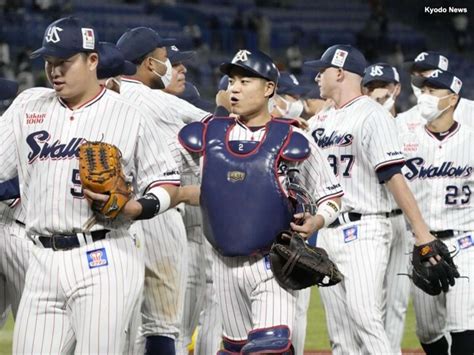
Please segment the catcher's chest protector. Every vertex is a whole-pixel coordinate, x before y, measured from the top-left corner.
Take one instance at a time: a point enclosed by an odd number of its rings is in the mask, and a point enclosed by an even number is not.
[[[203,215],[204,232],[208,240],[223,256],[241,256],[250,255],[259,251],[268,251],[278,232],[284,229],[288,229],[293,213],[293,209],[288,199],[282,190],[277,175],[277,163],[283,147],[290,138],[292,131],[289,123],[273,120],[267,124],[266,135],[253,151],[245,154],[238,154],[230,150],[228,142],[228,134],[235,123],[234,119],[213,119],[208,124],[205,134],[204,164],[201,188],[201,204]]]

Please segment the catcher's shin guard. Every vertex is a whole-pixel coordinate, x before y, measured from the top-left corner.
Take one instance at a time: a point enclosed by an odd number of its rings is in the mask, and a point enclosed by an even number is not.
[[[284,325],[280,325],[275,327],[252,330],[248,335],[248,342],[242,349],[242,354],[263,354],[270,353],[275,354],[290,355],[294,354],[293,347],[290,338],[290,329]]]

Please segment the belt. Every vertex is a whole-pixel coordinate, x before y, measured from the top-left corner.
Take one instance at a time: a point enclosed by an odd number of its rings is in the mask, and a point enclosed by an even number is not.
[[[444,239],[449,238],[454,236],[455,234],[454,230],[444,230],[440,231],[430,231],[431,234],[437,238],[442,239]]]
[[[50,248],[55,251],[62,250],[68,250],[76,248],[82,245],[87,244],[86,235],[85,233],[80,233],[76,234],[54,234],[50,236],[39,236],[37,239],[42,245],[45,248]],[[110,231],[108,230],[101,230],[88,233],[92,238],[93,242],[101,240],[106,238],[106,234]],[[84,238],[84,243],[80,243],[80,238]]]
[[[334,228],[340,226],[341,224],[345,224],[351,222],[355,222],[361,220],[363,215],[359,213],[358,213],[348,212],[350,213],[346,213],[340,214],[342,215],[327,227],[330,228]],[[401,209],[396,209],[389,212],[383,213],[381,214],[387,218],[397,216],[402,214],[403,213]]]

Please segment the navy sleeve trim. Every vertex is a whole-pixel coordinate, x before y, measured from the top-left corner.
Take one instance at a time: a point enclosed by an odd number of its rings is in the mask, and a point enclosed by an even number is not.
[[[402,163],[396,163],[398,164],[394,164],[382,167],[376,171],[377,176],[380,183],[382,184],[386,182],[391,179],[393,175],[400,173],[401,175],[401,170],[404,164]]]

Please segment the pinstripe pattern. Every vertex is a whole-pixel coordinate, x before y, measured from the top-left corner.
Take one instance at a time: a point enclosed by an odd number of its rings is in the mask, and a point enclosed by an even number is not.
[[[213,268],[214,280],[218,298],[218,303],[222,305],[221,309],[223,322],[223,335],[234,340],[245,340],[249,331],[253,329],[264,328],[282,324],[293,330],[295,310],[296,294],[295,290],[290,292],[280,287],[274,277],[271,271],[266,265],[265,259],[261,256],[239,257],[223,257],[214,251]]]
[[[185,331],[182,322],[189,324],[191,312],[183,315],[184,307],[187,275],[188,271],[187,260],[187,239],[182,217],[175,209],[151,220],[142,222],[144,235],[146,274],[145,278],[144,301],[142,309],[143,315],[143,324],[139,336],[158,335],[163,335],[177,339],[180,331]],[[153,90],[137,81],[129,79],[123,79],[121,89],[121,95],[140,106],[146,113],[148,118],[154,121],[158,128],[168,140],[175,139],[180,129],[184,126],[184,122],[197,121],[208,117],[209,113],[199,109],[183,100],[159,90]],[[189,226],[200,224],[200,215],[195,208],[186,206],[184,215]],[[192,176],[186,179],[183,175],[183,183],[187,182]],[[141,344],[144,340],[138,339],[136,344]],[[195,271],[188,270],[194,275]]]
[[[388,197],[388,193],[384,186],[380,184],[374,170],[383,166],[397,162],[403,162],[403,157],[397,135],[392,134],[395,130],[395,125],[390,115],[377,103],[366,96],[361,96],[339,109],[330,109],[314,119],[311,128],[312,135],[316,142],[330,158],[329,161],[332,165],[345,193],[342,199],[342,212],[352,211],[364,214],[370,214],[390,211],[392,206]],[[338,140],[334,137],[343,137]]]
[[[474,101],[463,98],[461,98],[457,107],[454,113],[454,119],[458,122],[462,124],[463,126],[467,126],[471,128],[474,128]]]
[[[73,139],[101,140],[118,146],[122,153],[122,161],[126,177],[133,182],[138,193],[143,192],[148,185],[153,182],[179,181],[179,175],[173,173],[178,169],[169,153],[165,139],[161,139],[154,124],[144,118],[143,113],[113,92],[106,90],[99,94],[96,100],[83,107],[73,111],[62,104],[51,90],[45,89],[40,93],[27,100],[22,99],[23,105],[13,105],[5,113],[0,121],[2,146],[0,152],[0,180],[6,180],[15,176],[19,160],[18,173],[22,187],[21,191],[22,203],[26,212],[27,230],[28,234],[40,234],[47,235],[60,232],[80,231],[87,220],[92,216],[92,212],[84,198],[75,198],[71,191],[79,192],[79,182],[73,180],[73,170],[78,169],[78,160],[69,158],[39,158],[33,159],[33,148],[25,143],[28,136],[35,134],[35,149],[57,141],[63,144],[71,144]],[[96,223],[93,229],[113,229],[128,225],[123,221],[118,220],[113,222]],[[45,113],[44,122],[35,124],[27,124],[25,116],[31,113]],[[46,143],[40,139],[40,133],[43,138],[49,137]],[[101,117],[100,122],[95,117]],[[157,150],[163,153],[156,154]]]
[[[384,327],[390,342],[393,354],[401,354],[401,342],[403,337],[405,317],[410,291],[411,280],[404,275],[397,274],[407,274],[409,270],[411,252],[414,240],[412,234],[407,230],[407,226],[403,215],[390,217],[392,228],[392,241],[390,246],[389,259],[385,278],[386,300],[386,308],[384,320]]]
[[[126,331],[134,305],[143,287],[143,262],[137,249],[128,232],[124,231],[109,232],[109,238],[92,244],[66,251],[53,252],[48,249],[34,248],[26,278],[25,291],[22,298],[14,332],[13,353],[18,354],[32,353],[55,354],[74,351],[79,354],[112,353],[120,353],[124,345]],[[86,251],[105,247],[109,264],[104,267],[89,269]]]
[[[204,305],[199,317],[199,322],[198,333],[196,341],[194,355],[201,355],[214,354],[220,349],[223,329],[222,318],[220,308],[217,299],[217,293],[214,285],[212,271],[213,261],[212,263],[213,255],[212,246],[204,239],[205,248],[206,246],[205,261],[205,267],[206,285]]]
[[[413,159],[423,159],[423,163],[415,165],[420,170],[421,168],[438,167],[438,172],[442,171],[441,166],[449,164],[457,169],[457,174],[450,168],[446,174],[441,173],[430,177],[420,175],[412,165],[408,165],[403,171],[417,200],[420,201],[420,209],[430,229],[435,231],[446,230],[454,230],[456,236],[442,240],[450,250],[460,251],[455,258],[460,274],[469,278],[474,277],[474,247],[472,243],[474,239],[474,205],[471,198],[471,191],[474,191],[474,157],[470,148],[474,137],[474,131],[464,125],[460,124],[457,129],[447,135],[440,141],[424,127],[418,127],[403,137],[405,150],[408,164]],[[455,286],[450,289],[448,293],[433,297],[425,294],[416,287],[413,287],[413,294],[415,310],[417,321],[417,334],[421,342],[430,343],[437,340],[446,332],[451,332],[474,329],[474,299],[471,297],[474,291],[474,285],[466,279],[458,279]]]
[[[309,286],[308,288],[301,290],[297,292],[296,300],[295,323],[293,330],[292,337],[292,342],[296,350],[295,355],[304,355],[304,347],[306,335],[307,319],[307,313],[310,303],[311,289]]]
[[[319,289],[325,309],[328,329],[333,354],[390,354],[391,350],[389,341],[385,332],[382,318],[383,312],[384,295],[382,291],[391,239],[391,227],[388,219],[378,216],[365,216],[361,221],[343,225],[337,228],[324,229],[319,232],[317,242],[318,246],[326,249],[331,258],[338,266],[345,278],[339,285]],[[352,227],[357,227],[357,239],[345,243],[343,230]]]

